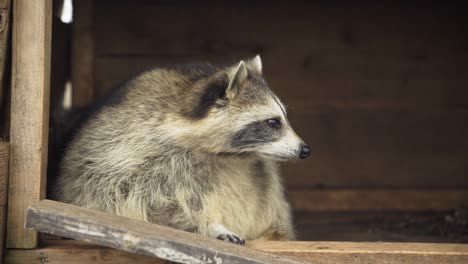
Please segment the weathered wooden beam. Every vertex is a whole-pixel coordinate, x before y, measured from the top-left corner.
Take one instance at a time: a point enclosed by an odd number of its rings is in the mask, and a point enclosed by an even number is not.
[[[98,246],[82,242],[83,241],[65,240],[49,243],[48,241],[46,246],[31,250],[15,250],[11,249],[6,251],[5,258],[5,263],[12,264],[37,263],[38,264],[53,263],[62,264],[60,263],[73,264],[86,264],[90,263],[97,264],[126,264],[130,263],[143,264],[167,264],[168,262],[158,258],[137,254],[127,252],[106,247]]]
[[[42,232],[85,241],[126,251],[182,263],[301,263],[285,257],[272,255],[255,250],[187,232],[132,219],[109,214],[49,200],[43,200],[34,204],[27,210],[26,227]]]
[[[27,207],[35,201],[39,201],[45,194],[48,140],[49,96],[50,71],[51,32],[52,0],[13,0],[13,17],[12,74],[11,115],[10,142],[10,169],[8,195],[7,248],[32,248],[37,246],[37,232],[24,229],[24,221]]]
[[[250,247],[281,255],[300,258],[317,264],[342,263],[382,263],[391,264],[395,263],[433,264],[443,263],[448,264],[457,264],[468,263],[468,244],[447,244],[425,243],[396,243],[374,242],[283,242],[261,241],[263,242],[250,243]]]
[[[317,264],[346,263],[375,263],[396,264],[403,263],[412,264],[467,263],[468,257],[468,245],[458,244],[407,243],[383,243],[353,242],[308,242],[302,241],[294,242],[272,241],[253,241],[247,243],[247,246],[274,254],[289,255]],[[120,264],[129,263],[150,264],[166,263],[165,261],[151,257],[94,245],[80,241],[68,240],[45,241],[44,247],[32,250],[7,250],[5,258],[6,263],[52,263],[85,264],[89,263],[98,264]]]
[[[326,190],[301,190],[293,189],[287,193],[295,210],[312,211],[356,211],[389,210],[414,211],[439,210],[449,210],[455,208],[464,208],[468,207],[468,190],[464,189],[385,189],[378,190],[364,189],[346,189],[342,190],[338,189]]]

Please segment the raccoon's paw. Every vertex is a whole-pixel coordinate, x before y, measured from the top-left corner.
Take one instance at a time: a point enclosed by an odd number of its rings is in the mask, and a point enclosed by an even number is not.
[[[245,245],[245,240],[242,238],[232,233],[228,233],[230,234],[221,234],[216,237],[217,239],[222,240],[228,242],[229,242],[240,245]]]
[[[245,245],[245,240],[229,230],[221,224],[210,224],[209,227],[210,235],[215,238],[225,241],[240,245]]]

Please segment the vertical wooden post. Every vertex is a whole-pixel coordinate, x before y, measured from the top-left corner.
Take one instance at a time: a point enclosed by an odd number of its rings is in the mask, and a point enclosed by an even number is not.
[[[84,107],[93,101],[94,97],[94,45],[92,31],[94,0],[80,0],[78,1],[74,1],[74,17],[72,37],[72,59],[71,63],[72,69],[72,103],[73,107]]]
[[[8,192],[7,248],[33,248],[37,246],[38,238],[37,232],[24,228],[27,207],[34,202],[44,198],[45,194],[48,140],[49,97],[50,81],[51,28],[52,6],[52,0],[13,0],[13,7],[12,83],[11,108],[10,149],[10,170]]]

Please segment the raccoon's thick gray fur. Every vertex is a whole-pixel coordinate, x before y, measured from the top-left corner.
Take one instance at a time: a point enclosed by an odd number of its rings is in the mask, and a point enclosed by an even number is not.
[[[169,68],[155,68],[142,73],[122,86],[117,97],[103,105],[90,116],[71,141],[64,155],[58,182],[55,189],[56,199],[81,206],[198,233],[241,244],[247,239],[294,239],[290,207],[285,199],[276,161],[308,156],[309,149],[294,132],[287,121],[284,107],[276,96],[271,92],[262,76],[262,65],[259,55],[251,60],[227,67],[220,67],[209,65],[186,65]]]

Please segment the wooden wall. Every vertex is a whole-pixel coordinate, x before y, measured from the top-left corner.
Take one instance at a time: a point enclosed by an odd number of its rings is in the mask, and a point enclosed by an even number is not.
[[[442,4],[411,4],[399,5],[376,1],[331,4],[315,3],[255,1],[248,4],[236,1],[223,4],[219,2],[141,1],[75,0],[75,14],[72,65],[75,105],[82,105],[103,95],[109,88],[150,65],[203,61],[218,63],[234,62],[259,53],[263,58],[265,75],[272,89],[276,91],[289,107],[289,115],[293,126],[312,148],[313,154],[306,160],[285,165],[285,175],[288,186],[296,188],[468,188],[468,51],[467,20],[461,8]]]

